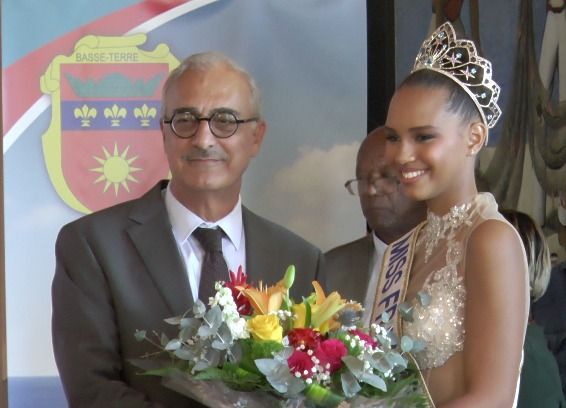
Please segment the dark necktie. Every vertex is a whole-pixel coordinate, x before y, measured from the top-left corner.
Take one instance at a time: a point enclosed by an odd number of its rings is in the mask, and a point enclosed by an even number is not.
[[[204,254],[201,270],[201,275],[198,294],[198,298],[207,305],[209,297],[214,296],[215,292],[214,286],[216,281],[226,281],[228,278],[228,268],[222,252],[222,248],[221,241],[223,233],[220,228],[210,229],[212,228],[197,228],[192,234],[199,242],[203,248]]]

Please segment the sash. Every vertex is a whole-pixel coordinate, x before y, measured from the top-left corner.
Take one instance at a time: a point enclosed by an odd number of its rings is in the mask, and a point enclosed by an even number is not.
[[[385,252],[382,263],[380,276],[371,316],[371,321],[383,325],[382,316],[385,311],[388,315],[394,331],[400,341],[402,334],[402,326],[401,315],[398,311],[399,306],[405,299],[406,291],[408,286],[416,242],[420,231],[426,222],[423,222],[398,240],[388,246]],[[417,362],[411,353],[407,353],[408,358],[417,369],[419,374],[419,386],[421,392],[427,397],[428,401],[426,407],[431,408],[435,407]]]
[[[382,323],[382,314],[387,311],[396,333],[399,334],[398,307],[404,300],[406,290],[408,285],[413,256],[417,237],[423,223],[421,224],[387,247],[383,258],[379,280],[371,316],[371,321],[381,325]]]

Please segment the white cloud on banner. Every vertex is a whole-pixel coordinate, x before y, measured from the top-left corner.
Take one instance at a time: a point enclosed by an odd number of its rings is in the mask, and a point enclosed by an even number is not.
[[[300,147],[299,157],[290,165],[277,172],[267,192],[266,198],[271,214],[266,214],[269,218],[273,219],[320,247],[324,251],[342,243],[350,241],[363,235],[365,226],[358,199],[348,194],[344,187],[344,182],[354,176],[356,157],[360,142],[336,145],[327,150],[309,147]]]

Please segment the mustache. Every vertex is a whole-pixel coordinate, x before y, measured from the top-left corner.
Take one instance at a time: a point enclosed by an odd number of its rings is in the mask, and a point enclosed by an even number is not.
[[[189,161],[196,160],[225,160],[229,157],[224,151],[216,147],[214,147],[207,149],[193,148],[186,153],[182,156],[183,160]]]

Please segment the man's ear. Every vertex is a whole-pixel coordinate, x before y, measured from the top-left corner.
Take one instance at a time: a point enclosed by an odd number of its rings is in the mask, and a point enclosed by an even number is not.
[[[468,136],[468,141],[467,145],[468,151],[468,155],[472,156],[477,154],[486,142],[488,134],[488,129],[484,123],[480,122],[475,122],[470,125]]]
[[[253,133],[252,150],[253,148],[252,155],[255,157],[259,152],[267,129],[267,125],[265,121],[261,120],[257,122],[257,123]]]

